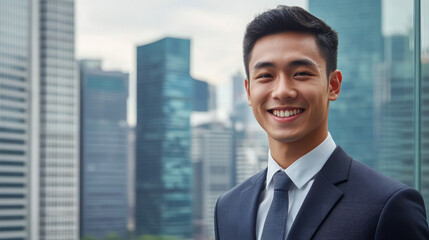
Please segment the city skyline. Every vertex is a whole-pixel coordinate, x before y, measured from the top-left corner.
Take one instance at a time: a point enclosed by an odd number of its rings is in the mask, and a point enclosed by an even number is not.
[[[151,3],[134,0],[121,1],[117,0],[112,0],[107,4],[101,0],[94,0],[90,1],[76,0],[76,51],[77,59],[90,58],[96,58],[103,59],[103,68],[107,70],[119,70],[130,73],[130,94],[128,108],[128,121],[131,126],[135,125],[136,113],[135,62],[136,56],[133,50],[137,45],[146,44],[167,37],[183,37],[192,39],[191,76],[215,85],[225,85],[236,72],[244,72],[242,60],[242,39],[246,24],[256,15],[269,8],[273,8],[281,4],[300,6],[308,10],[308,0],[293,0],[241,1],[228,2],[227,7],[217,1],[211,0],[202,2],[195,0],[189,1],[178,5],[170,0],[165,0]],[[406,4],[399,0],[382,0],[383,10],[381,16],[384,20],[382,28],[383,34],[402,34],[409,30],[413,23],[413,16],[409,14],[392,14],[394,9],[400,8],[406,13],[412,12],[412,4]],[[422,47],[429,50],[429,31],[422,31]],[[422,25],[429,25],[429,18],[422,14]],[[222,112],[228,111],[225,106],[218,106]],[[426,2],[422,2],[423,10]]]
[[[257,123],[249,106],[243,84],[241,42],[245,26],[256,14],[280,4],[301,5],[308,9],[307,0],[256,2],[235,1],[225,7],[212,0],[202,3],[195,0],[174,5],[168,0],[152,3],[130,0],[112,0],[105,4],[100,0],[4,0],[0,5],[0,93],[0,240],[5,238],[41,240],[77,240],[79,233],[101,239],[116,235],[135,240],[146,233],[194,238],[213,235],[213,208],[219,195],[267,166],[268,144],[266,134]],[[340,34],[339,66],[344,78],[340,100],[331,105],[329,130],[337,143],[355,158],[394,178],[420,190],[427,205],[429,201],[429,154],[429,110],[425,105],[428,101],[429,72],[427,27],[429,1],[422,2],[422,63],[414,65],[413,6],[396,0],[342,2],[338,0],[325,0],[313,13],[333,26]],[[421,103],[421,150],[415,150],[415,106]],[[421,68],[421,97],[415,94],[415,65]],[[78,74],[85,62],[94,69],[87,69],[85,76]],[[105,232],[114,228],[108,221],[118,223],[115,232]],[[332,7],[339,10],[331,15]]]
[[[258,13],[281,4],[296,5],[306,8],[307,0],[287,0],[247,1],[241,0],[219,5],[219,1],[210,0],[202,2],[195,0],[178,3],[168,0],[150,2],[131,0],[124,1],[112,0],[107,4],[101,0],[84,1],[76,0],[76,31],[77,59],[92,58],[98,58],[103,60],[103,68],[107,70],[118,70],[130,73],[130,93],[128,107],[128,121],[130,125],[135,125],[136,117],[136,75],[135,68],[136,56],[134,50],[136,46],[150,43],[166,37],[192,38],[191,68],[191,77],[216,85],[226,84],[237,71],[244,72],[242,60],[242,40],[246,24]],[[227,111],[226,106],[218,106],[223,112]]]

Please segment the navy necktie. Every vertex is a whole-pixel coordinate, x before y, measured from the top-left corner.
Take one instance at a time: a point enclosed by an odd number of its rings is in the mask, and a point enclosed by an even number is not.
[[[261,240],[285,240],[285,235],[286,224],[288,213],[288,207],[289,203],[288,198],[288,191],[290,187],[291,183],[290,179],[284,171],[279,171],[275,173],[273,178],[274,186],[274,195],[267,217],[265,221],[262,235]]]

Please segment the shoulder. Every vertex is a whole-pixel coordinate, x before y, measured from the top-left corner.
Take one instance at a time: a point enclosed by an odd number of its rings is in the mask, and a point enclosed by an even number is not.
[[[364,164],[354,159],[348,155],[338,146],[332,154],[321,171],[326,178],[342,190],[353,194],[366,196],[369,197],[383,196],[384,198],[388,197],[400,189],[408,188],[408,186],[392,178],[387,176]]]
[[[238,239],[238,223],[242,221],[243,212],[239,211],[246,211],[250,216],[257,206],[256,204],[259,194],[264,185],[266,176],[266,169],[256,174],[230,190],[219,197],[215,207],[214,218],[215,231],[216,239]],[[244,221],[252,221],[250,218]]]
[[[255,183],[258,183],[265,182],[266,174],[266,169],[259,172],[251,177],[247,179],[243,182],[239,184],[219,197],[217,205],[221,205],[231,203],[236,201],[240,199],[241,192],[251,187],[255,187]]]
[[[381,212],[377,226],[376,233],[376,239],[429,239],[429,229],[427,223],[425,208],[423,200],[419,192],[409,187],[405,187],[400,189],[392,194],[388,199]]]
[[[362,163],[353,159],[344,153],[348,158],[345,162],[344,166],[348,165],[348,177],[346,181],[337,183],[337,187],[343,191],[343,200],[348,204],[354,204],[358,206],[358,211],[366,221],[374,223],[375,239],[429,239],[429,230],[427,224],[425,206],[421,195],[419,192],[405,184],[385,175]],[[360,218],[356,214],[355,218]]]
[[[355,182],[368,190],[372,190],[381,193],[392,194],[397,191],[401,189],[410,188],[406,184],[387,176],[364,164],[353,159],[350,166],[349,181]]]

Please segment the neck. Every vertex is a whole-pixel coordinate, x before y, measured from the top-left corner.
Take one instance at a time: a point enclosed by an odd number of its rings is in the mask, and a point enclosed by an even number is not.
[[[301,139],[297,141],[287,142],[281,142],[276,140],[269,137],[269,145],[271,154],[274,160],[284,169],[288,168],[292,164],[297,160],[315,148],[319,145],[325,140],[329,133],[326,131],[318,137],[313,136],[308,139]]]

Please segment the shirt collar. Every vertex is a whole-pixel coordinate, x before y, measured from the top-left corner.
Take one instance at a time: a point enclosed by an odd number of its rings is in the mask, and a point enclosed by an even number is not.
[[[280,170],[284,171],[289,177],[297,188],[300,189],[316,175],[320,170],[329,158],[335,149],[336,145],[334,141],[329,132],[328,131],[328,135],[324,141],[315,148],[297,160],[286,169],[284,169],[278,165],[276,161],[272,158],[270,150],[268,152],[268,167],[266,181],[266,188],[272,187],[272,179],[275,173]]]

